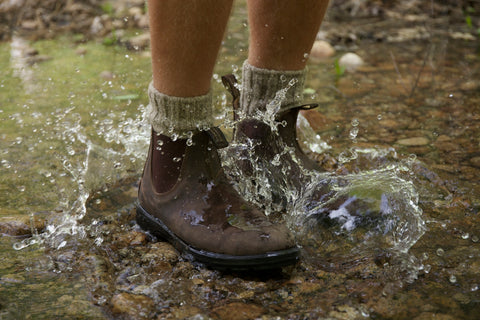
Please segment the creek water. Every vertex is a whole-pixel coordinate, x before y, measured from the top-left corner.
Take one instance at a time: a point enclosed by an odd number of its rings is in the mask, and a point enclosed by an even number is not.
[[[355,73],[341,73],[334,67],[338,55],[322,61],[311,59],[305,93],[307,102],[320,102],[318,109],[302,113],[297,124],[303,148],[323,167],[323,172],[303,172],[307,178],[301,187],[290,185],[287,180],[268,185],[270,171],[281,168],[281,163],[259,166],[255,180],[265,182],[252,185],[227,159],[249,148],[234,143],[221,152],[227,169],[240,191],[251,201],[270,211],[271,190],[277,189],[287,197],[288,222],[303,250],[300,264],[273,274],[231,274],[207,269],[180,256],[168,245],[150,238],[134,224],[135,193],[149,141],[149,128],[143,118],[147,104],[146,89],[151,77],[149,54],[94,42],[80,43],[69,37],[27,43],[19,37],[0,45],[0,118],[2,122],[0,146],[0,218],[3,235],[0,242],[0,319],[82,318],[190,318],[233,318],[236,312],[247,318],[331,318],[340,319],[412,317],[425,320],[435,315],[450,319],[475,319],[480,309],[479,179],[480,175],[480,92],[478,42],[455,40],[443,34],[423,42],[379,43],[365,42],[357,51],[368,63]],[[240,78],[240,68],[247,55],[247,35],[242,9],[237,9],[216,68],[213,85],[217,122],[231,137],[232,117],[228,96],[220,83],[220,75],[233,72]],[[325,213],[326,202],[314,195],[327,184],[333,192],[328,202],[344,199],[336,210]],[[30,46],[51,58],[33,65],[27,53]],[[362,210],[351,210],[356,203]]]

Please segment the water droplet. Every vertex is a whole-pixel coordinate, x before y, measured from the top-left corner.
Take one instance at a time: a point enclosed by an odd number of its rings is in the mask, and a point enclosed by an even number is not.
[[[171,137],[172,142],[173,141],[177,141],[178,139],[178,134],[174,133],[173,133]]]
[[[352,118],[351,125],[355,127],[359,125],[359,120],[355,118],[353,120]]]
[[[180,157],[174,157],[172,160],[175,162],[179,162],[183,159]]]
[[[355,127],[351,129],[349,133],[350,140],[351,139],[356,139],[359,131],[360,130],[356,127]]]
[[[463,237],[461,238],[465,240],[469,238],[469,233],[468,232],[463,234],[462,235],[461,237]]]
[[[428,264],[424,266],[424,272],[428,274],[431,270],[431,265]]]
[[[382,120],[382,114],[378,114],[377,116],[377,120],[380,120],[378,121]]]
[[[22,185],[23,186],[18,186],[18,190],[21,192],[24,192],[26,189],[26,187]]]
[[[471,288],[471,290],[472,292],[477,291],[479,287],[478,284],[473,284]]]
[[[187,147],[188,146],[192,146],[193,144],[193,140],[190,138],[188,138],[186,142]]]
[[[271,163],[275,166],[279,166],[280,164],[280,154],[279,154],[275,155],[275,156]]]
[[[287,77],[286,76],[282,74],[280,77],[280,81],[285,82],[287,81]]]
[[[294,78],[289,81],[289,86],[291,87],[295,85],[298,81],[298,79],[296,78]]]
[[[479,242],[479,237],[475,235],[471,237],[472,242],[476,243]]]
[[[95,205],[96,203],[97,205],[101,203],[103,201],[100,199],[96,199],[95,201]]]
[[[444,251],[442,248],[438,248],[436,251],[437,256],[443,256],[445,252]]]
[[[457,281],[457,279],[455,275],[451,275],[449,278],[449,281],[452,283],[456,283]]]
[[[306,59],[309,57],[309,53],[304,53],[303,57]]]
[[[157,143],[158,146],[163,146],[164,143],[163,140],[158,140]]]

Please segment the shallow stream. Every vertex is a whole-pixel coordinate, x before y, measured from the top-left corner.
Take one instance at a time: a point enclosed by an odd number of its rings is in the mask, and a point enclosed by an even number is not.
[[[300,190],[281,183],[281,191],[289,195],[289,223],[303,249],[300,264],[271,274],[238,274],[213,271],[184,259],[168,244],[151,239],[134,224],[136,189],[148,145],[149,129],[143,118],[147,104],[146,89],[151,77],[149,53],[131,51],[119,46],[108,46],[95,42],[77,42],[73,36],[29,43],[19,37],[0,45],[0,119],[2,123],[0,134],[0,319],[44,319],[61,318],[108,319],[122,316],[129,319],[174,318],[216,319],[285,318],[297,319],[312,318],[357,319],[365,318],[476,319],[480,311],[480,211],[480,89],[478,41],[459,40],[440,32],[420,41],[363,42],[359,48],[340,46],[336,56],[322,60],[311,59],[305,93],[307,102],[320,102],[320,108],[303,113],[297,125],[304,148],[326,170],[321,173],[310,172],[311,178]],[[246,59],[247,33],[244,8],[237,7],[215,71],[214,91],[217,122],[230,132],[229,98],[221,84],[220,75],[233,72],[240,78],[241,63]],[[329,213],[329,219],[322,219],[323,203],[312,200],[316,190],[329,183],[338,197],[346,196],[353,201],[362,201],[366,210],[353,214],[345,209]],[[355,73],[343,72],[335,67],[335,60],[347,49],[354,49],[367,63]],[[265,206],[269,195],[242,182],[237,186],[252,201]],[[32,47],[43,55],[34,62],[28,52]],[[242,147],[233,145],[224,152],[228,156]]]

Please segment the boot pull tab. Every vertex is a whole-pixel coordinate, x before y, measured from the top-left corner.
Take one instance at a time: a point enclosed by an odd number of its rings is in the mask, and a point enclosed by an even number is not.
[[[214,145],[217,149],[221,149],[227,147],[229,144],[225,136],[219,127],[213,127],[206,131]]]
[[[298,106],[293,109],[305,110],[309,110],[317,108],[320,105],[317,103],[313,103],[309,104],[305,104],[300,106]]]
[[[237,86],[237,81],[236,77],[232,74],[228,74],[221,77],[222,81],[223,84],[232,96],[233,116],[233,120],[238,122],[239,118],[238,112],[239,113],[240,111],[240,91]]]
[[[240,96],[240,92],[238,88],[236,86],[237,82],[236,78],[233,74],[229,74],[221,77],[223,85],[224,85],[231,94],[234,100],[238,99]]]

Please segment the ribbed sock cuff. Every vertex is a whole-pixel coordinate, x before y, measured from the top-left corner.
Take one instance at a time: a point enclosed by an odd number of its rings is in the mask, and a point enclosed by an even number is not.
[[[306,69],[301,70],[287,71],[272,70],[259,68],[250,65],[246,60],[243,65],[242,74],[242,87],[240,101],[242,111],[246,116],[253,115],[259,110],[265,112],[267,104],[276,109],[275,112],[280,113],[290,109],[301,103],[303,99],[303,91],[306,74]]]
[[[179,97],[171,96],[161,93],[153,86],[153,82],[151,82],[148,89],[148,93],[150,102],[150,109],[148,113],[148,120],[156,133],[163,134],[171,137],[174,135],[179,138],[187,138],[194,130],[206,130],[213,126],[213,115],[212,96],[211,92],[205,95],[193,97]]]

